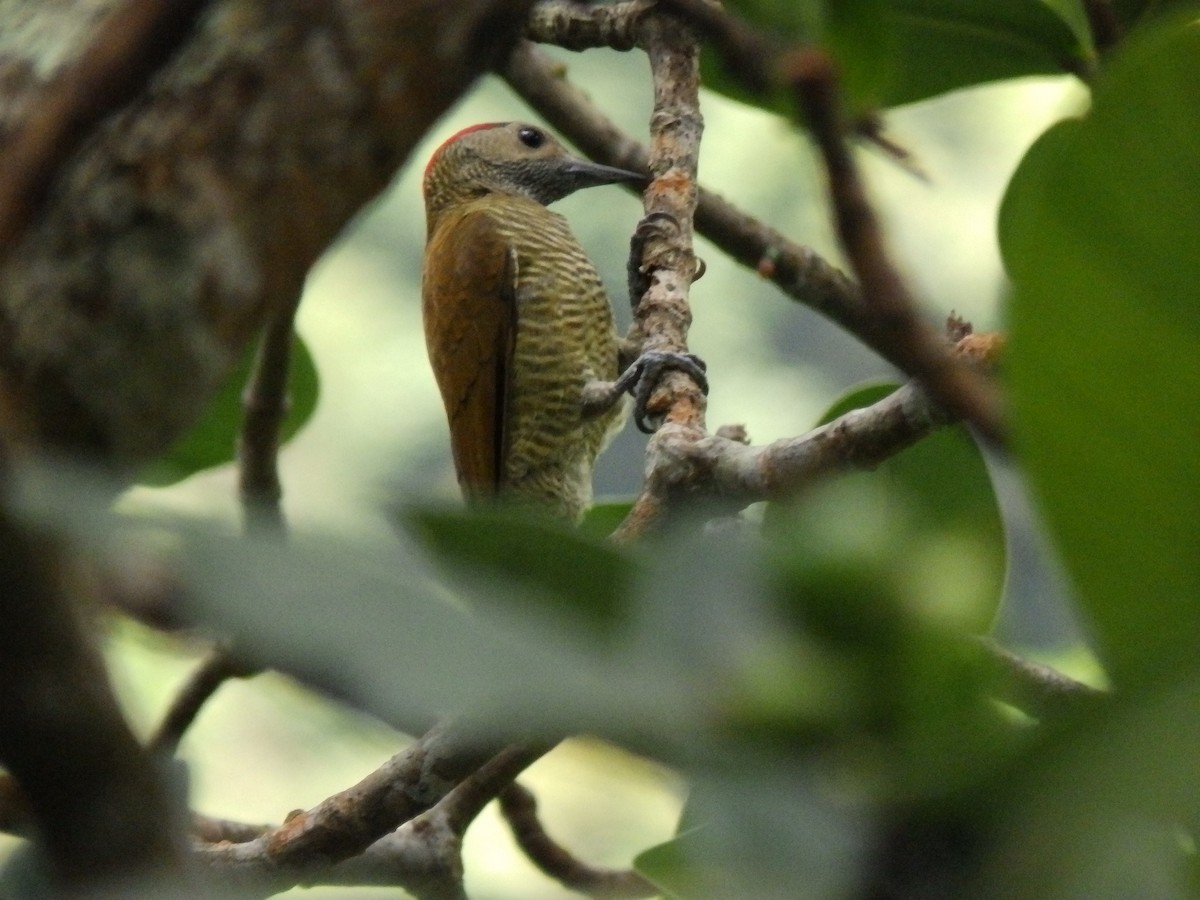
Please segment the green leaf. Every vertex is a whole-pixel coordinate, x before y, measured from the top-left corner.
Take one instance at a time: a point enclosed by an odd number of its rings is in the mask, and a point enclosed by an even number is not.
[[[636,735],[640,747],[688,745],[711,720],[706,698],[672,658],[597,640],[594,631],[574,627],[571,615],[550,616],[533,604],[487,604],[489,598],[526,589],[497,578],[466,579],[450,587],[427,551],[403,530],[387,540],[293,530],[285,542],[272,535],[231,533],[227,527],[176,517],[119,514],[111,509],[115,490],[110,474],[61,465],[40,464],[23,467],[10,492],[13,514],[46,530],[66,534],[99,557],[125,558],[131,545],[141,554],[158,552],[186,586],[177,611],[182,620],[231,640],[247,660],[300,677],[400,728],[426,727],[433,718],[462,713],[481,729],[526,738],[584,732],[620,739]],[[532,549],[530,556],[549,560],[556,548],[556,535]]]
[[[634,861],[634,869],[651,882],[661,891],[663,897],[673,900],[685,900],[704,896],[705,884],[716,880],[711,874],[706,876],[696,871],[699,861],[690,859],[685,844],[691,841],[691,831],[680,834],[670,840],[650,848],[638,855]]]
[[[991,625],[1003,592],[1005,559],[1003,523],[989,473],[977,444],[963,426],[952,426],[935,432],[881,464],[874,472],[843,475],[846,481],[882,484],[892,502],[900,507],[911,528],[940,533],[952,539],[969,571],[962,574],[974,589],[962,595],[951,586],[946,596],[970,597],[962,608],[946,611],[971,631],[984,632]],[[883,399],[898,387],[892,383],[875,383],[852,389],[829,408],[821,419],[822,424]]]
[[[235,458],[237,437],[242,419],[242,394],[252,371],[257,348],[251,348],[214,399],[202,419],[168,454],[152,463],[140,474],[139,483],[147,486],[161,487],[173,484],[202,470],[228,463]],[[316,407],[319,394],[319,380],[314,360],[304,341],[297,335],[293,341],[289,379],[289,406],[281,431],[281,445],[291,438],[311,417]]]
[[[234,537],[195,525],[175,528],[182,539],[187,590],[185,615],[232,637],[251,660],[301,675],[402,728],[446,716],[462,716],[484,730],[525,737],[585,732],[619,738],[633,733],[665,743],[683,740],[702,726],[702,697],[689,695],[667,661],[643,658],[636,666],[581,629],[569,628],[570,616],[549,617],[542,611],[523,604],[486,605],[484,599],[521,590],[498,577],[455,582],[452,591],[420,546],[403,534],[385,544],[351,542],[334,535],[292,533],[287,541]],[[554,536],[531,548],[528,554],[546,561],[563,546]]]
[[[820,44],[833,53],[839,64],[849,107],[853,113],[918,101],[957,89],[1008,78],[1079,71],[1090,64],[1092,53],[1089,33],[1079,0],[868,0],[789,3],[782,0],[734,0],[726,5],[769,33],[795,45]],[[795,103],[784,90],[761,96],[750,95],[711,50],[701,55],[701,78],[707,88],[789,118],[795,115]]]
[[[1026,900],[1069,900],[1087,897],[1194,897],[1195,884],[1188,885],[1188,864],[1195,865],[1195,851],[1184,843],[1195,840],[1200,796],[1200,685],[1194,668],[1182,678],[1122,698],[1035,746],[1040,751],[1003,779],[1001,788],[983,801],[1001,813],[992,819],[1000,825],[977,879],[961,895]]]
[[[847,757],[867,764],[861,774],[881,799],[905,801],[976,779],[1009,751],[1008,727],[996,718],[994,708],[985,702],[986,675],[968,649],[967,633],[981,624],[978,608],[994,609],[994,586],[982,575],[975,543],[936,523],[899,481],[885,477],[861,478],[839,478],[779,506],[768,526],[779,600],[794,625],[828,659],[838,662],[837,687],[841,716],[837,727],[825,731],[839,734]],[[869,760],[886,751],[888,778],[871,771]]]
[[[1072,20],[1052,11],[1044,0],[924,0],[893,0],[898,49],[898,70],[891,83],[886,105],[890,106],[917,101],[957,89],[1004,79],[1040,74],[1059,74],[1076,70],[1087,57],[1088,52],[1072,28]]]
[[[823,45],[835,55],[842,67],[843,85],[851,108],[858,112],[876,108],[886,101],[885,89],[894,68],[891,12],[888,5],[891,0],[811,0],[804,2],[789,0],[731,0],[726,6],[775,38],[798,45]],[[705,87],[747,104],[790,118],[796,116],[796,105],[788,90],[774,90],[766,95],[757,95],[747,90],[713,50],[701,54],[701,81]]]
[[[827,3],[821,41],[839,63],[842,91],[853,116],[890,105],[898,65],[902,64],[899,54],[902,50],[897,31],[897,19],[889,0],[839,0]]]
[[[1070,28],[1080,47],[1093,51],[1093,47],[1090,27],[1084,5],[1084,0],[1040,0]]]
[[[669,897],[684,900],[745,897],[832,900],[853,896],[868,856],[869,828],[861,797],[828,788],[829,769],[814,759],[797,761],[760,748],[733,745],[716,765],[694,767],[682,832],[672,840],[645,851],[636,858],[634,867]]]
[[[1044,214],[1045,196],[1055,191],[1053,180],[1078,141],[1082,122],[1077,119],[1067,119],[1054,124],[1031,145],[1011,179],[997,216],[1001,255],[1008,274],[1016,284],[1022,284],[1032,278],[1037,279],[1043,261],[1041,257],[1043,234],[1038,218]]]
[[[1011,305],[1012,345],[1007,361],[1018,449],[1116,684],[1138,683],[1193,659],[1200,622],[1200,431],[1195,413],[1200,392],[1200,308],[1200,261],[1190,239],[1200,231],[1200,184],[1192,177],[1200,150],[1200,30],[1165,26],[1126,46],[1096,85],[1092,112],[1080,122],[1058,126],[1033,147],[1009,186],[1000,222],[1003,253],[1016,285]]]
[[[604,539],[610,536],[624,520],[632,508],[633,504],[633,498],[627,499],[611,499],[595,503],[585,514],[579,528],[580,533],[599,539]]]
[[[407,520],[453,578],[484,579],[516,588],[521,603],[534,602],[555,613],[609,632],[623,620],[637,568],[635,560],[615,547],[550,520],[513,510],[494,508],[465,511],[427,508],[411,510]]]

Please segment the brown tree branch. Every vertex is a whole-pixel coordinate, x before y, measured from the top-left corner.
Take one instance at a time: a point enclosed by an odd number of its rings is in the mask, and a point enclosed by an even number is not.
[[[542,872],[570,889],[591,897],[612,900],[620,898],[641,898],[658,896],[659,890],[634,870],[614,870],[594,868],[580,861],[550,837],[538,817],[536,797],[519,783],[514,782],[499,795],[500,809],[522,851]]]
[[[410,841],[419,841],[424,844],[426,851],[418,883],[414,884],[412,875],[406,876],[409,891],[421,900],[467,900],[463,885],[462,843],[466,830],[487,804],[512,783],[515,778],[549,749],[548,745],[518,744],[505,749],[464,779],[435,806],[412,822],[405,836]]]
[[[438,831],[419,818],[381,838],[361,853],[334,865],[321,866],[319,859],[304,873],[303,886],[399,887],[419,898],[461,897],[461,883],[452,873],[461,875],[459,854],[460,843],[454,835]],[[196,848],[212,879],[229,891],[231,882],[220,861],[209,858],[204,849],[204,844],[249,843],[272,829],[268,826],[259,826],[201,816],[193,816],[193,831],[200,843]],[[285,889],[297,880],[296,873],[287,872],[272,877],[269,873],[256,880],[257,895],[264,897]],[[245,887],[246,874],[239,866],[236,875]],[[250,896],[250,892],[241,892],[238,897]]]
[[[657,0],[626,0],[598,5],[587,5],[571,0],[537,0],[530,12],[524,31],[528,39],[540,43],[551,43],[573,51],[604,47],[622,51],[634,49],[639,43],[639,29],[646,14],[662,4]]]
[[[161,70],[139,101],[106,118],[60,168],[40,213],[0,263],[0,428],[22,447],[81,453],[125,471],[163,452],[193,423],[267,321],[299,295],[308,268],[354,214],[385,187],[427,128],[475,79],[513,46],[532,0],[314,0],[258,4],[221,0]],[[37,56],[38,42],[0,41],[0,110],[17,98],[17,128],[51,95],[55,78],[79,78],[75,54],[53,61]],[[86,27],[98,4],[45,4],[37,0],[13,0],[24,19]]]
[[[811,249],[795,243],[701,185],[694,217],[695,229],[733,259],[774,283],[787,295],[832,320],[888,359],[889,348],[877,344],[868,325],[869,311],[854,283],[845,274]],[[517,47],[502,73],[511,87],[542,117],[590,157],[609,165],[644,171],[649,163],[647,150],[598,110],[583,92],[567,81],[561,69],[542,51],[527,42]]]
[[[652,177],[643,194],[645,214],[635,231],[630,259],[631,291],[634,319],[642,350],[687,353],[687,335],[692,319],[688,289],[700,268],[692,246],[693,217],[697,196],[696,177],[703,120],[699,110],[699,84],[698,45],[689,28],[682,21],[655,13],[641,19],[637,40],[649,59],[654,91],[648,167]],[[647,412],[663,421],[703,429],[706,401],[703,392],[691,377],[679,371],[667,371],[646,405]]]
[[[664,426],[647,446],[647,481],[630,515],[612,536],[618,542],[630,541],[659,526],[671,511],[688,501],[702,501],[707,511],[715,515],[734,513],[752,502],[785,498],[820,479],[851,471],[870,470],[956,418],[915,383],[909,383],[871,406],[851,411],[801,436],[780,440],[768,445],[750,445],[722,434],[697,436],[686,427]],[[992,334],[968,335],[958,343],[957,354],[981,364],[994,362],[1004,343]]]
[[[191,819],[191,832],[194,838],[200,842],[214,844],[223,842],[236,843],[245,843],[253,840],[271,830],[272,826],[259,824],[250,824],[193,813]]]
[[[48,84],[37,104],[18,130],[5,136],[2,144],[3,176],[0,180],[0,257],[10,248],[36,215],[57,172],[99,121],[132,100],[187,37],[211,0],[126,0],[101,23],[79,61]]]
[[[836,107],[823,121],[824,132],[815,135],[829,166],[829,152],[838,149],[831,186],[835,215],[846,252],[866,290],[862,291],[808,249],[798,247],[703,190],[696,211],[696,228],[745,265],[755,268],[791,294],[834,320],[901,369],[925,380],[932,393],[994,440],[1001,439],[1000,404],[994,383],[952,358],[942,337],[919,317],[915,303],[887,259],[879,229],[843,140],[846,128]],[[512,55],[505,73],[510,84],[559,130],[594,158],[616,164],[638,165],[637,146],[594,110],[583,95],[569,86],[543,55],[523,45]],[[767,84],[779,84],[780,47],[716,6],[703,0],[665,0],[663,5],[680,12],[716,43],[751,89],[762,90]],[[539,39],[559,43],[562,17],[545,13],[561,5],[557,0],[543,0],[533,11],[537,28],[526,32]],[[576,38],[585,34],[597,40],[619,29],[614,25],[586,30],[576,21],[585,14],[580,10],[570,22],[569,33]],[[624,7],[631,21],[641,21],[644,14],[633,3]],[[785,71],[782,76],[791,84],[797,73]]]
[[[845,140],[847,131],[842,112],[833,60],[820,50],[797,52],[786,77],[794,88],[808,126],[825,162],[836,229],[844,251],[855,272],[871,314],[867,322],[879,341],[892,347],[902,369],[921,381],[926,390],[954,415],[966,419],[996,444],[1004,444],[1005,433],[998,387],[979,370],[965,365],[951,355],[945,339],[919,317],[916,303],[887,254],[881,228]]]
[[[282,489],[278,471],[278,457],[282,426],[288,411],[288,385],[294,334],[294,318],[300,298],[298,294],[294,301],[271,318],[261,338],[252,373],[243,393],[243,414],[238,444],[239,490],[245,525],[249,532],[283,533],[286,525],[281,505]]]
[[[0,760],[19,785],[23,806],[31,815],[54,877],[64,885],[82,889],[162,870],[182,873],[182,835],[172,826],[176,819],[163,779],[124,721],[98,651],[85,639],[82,618],[67,590],[69,569],[59,547],[16,526],[5,513],[0,520]]]
[[[506,748],[461,782],[428,815],[439,815],[454,833],[462,836],[487,804],[501,795],[516,778],[551,749],[549,744],[516,744]]]
[[[642,195],[646,213],[634,232],[630,260],[630,300],[633,305],[635,341],[643,352],[687,353],[687,333],[692,319],[688,288],[701,269],[692,247],[693,218],[697,197],[696,173],[703,122],[699,109],[698,46],[692,33],[682,21],[655,13],[640,19],[637,40],[648,56],[654,88],[654,105],[651,117],[648,167],[653,179]],[[661,497],[655,494],[654,448],[666,428],[683,431],[693,441],[704,436],[705,395],[693,378],[679,371],[668,371],[659,381],[645,406],[648,418],[662,422],[651,439],[648,452],[648,475],[642,491],[614,538],[624,539],[658,519],[662,508]]]
[[[356,785],[323,801],[312,809],[292,815],[285,823],[245,843],[199,847],[200,861],[215,874],[242,883],[266,882],[276,889],[306,882],[334,864],[361,854],[382,837],[432,807],[456,786],[506,749],[455,725],[439,725]]]
[[[550,748],[544,744],[508,746],[458,783],[434,807],[391,834],[385,835],[355,856],[335,866],[319,858],[304,873],[303,884],[399,885],[421,900],[462,900],[463,894],[461,849],[463,834],[485,806],[530,765]],[[229,841],[245,844],[262,838],[268,829],[197,817],[194,828],[207,844]],[[277,877],[268,877],[263,886],[269,890],[292,882],[295,873],[282,873]],[[221,876],[227,860],[205,859],[213,876]],[[288,819],[289,824],[305,814],[299,812]]]
[[[191,675],[182,689],[176,696],[158,728],[148,743],[148,749],[157,754],[167,756],[175,753],[184,734],[194,721],[203,706],[223,683],[232,678],[245,677],[257,671],[235,659],[226,647],[215,647]]]

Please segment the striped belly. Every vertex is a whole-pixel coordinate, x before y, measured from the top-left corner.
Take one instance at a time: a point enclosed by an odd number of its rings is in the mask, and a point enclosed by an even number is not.
[[[551,511],[576,521],[591,502],[591,479],[596,456],[625,419],[624,401],[600,416],[583,420],[581,400],[584,385],[593,380],[611,381],[617,377],[618,343],[612,312],[597,271],[559,215],[533,203],[520,205],[519,221],[504,222],[517,255],[517,329],[507,415],[503,481],[505,492],[514,498]]]

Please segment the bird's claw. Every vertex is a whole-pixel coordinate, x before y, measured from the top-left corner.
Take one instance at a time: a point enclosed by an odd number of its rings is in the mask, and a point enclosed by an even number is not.
[[[663,372],[669,369],[676,369],[688,375],[696,382],[703,394],[707,395],[709,389],[705,362],[694,354],[663,351],[647,351],[639,356],[620,377],[615,385],[620,391],[630,393],[634,400],[634,421],[639,431],[651,435],[656,429],[647,425],[647,404]]]

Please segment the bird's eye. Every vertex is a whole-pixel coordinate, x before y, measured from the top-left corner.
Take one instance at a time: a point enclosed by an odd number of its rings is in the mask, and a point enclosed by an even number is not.
[[[532,149],[536,149],[543,145],[545,141],[545,135],[540,131],[534,128],[527,127],[519,130],[518,137],[522,144]]]

